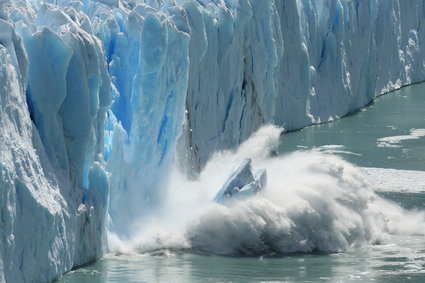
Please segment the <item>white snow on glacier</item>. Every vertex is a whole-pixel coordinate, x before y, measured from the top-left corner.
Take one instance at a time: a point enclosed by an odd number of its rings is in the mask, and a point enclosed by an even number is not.
[[[100,256],[104,247],[106,213],[109,205],[109,228],[122,237],[130,234],[139,217],[153,213],[163,198],[172,167],[178,162],[192,177],[200,172],[214,152],[238,146],[263,124],[275,124],[290,130],[338,118],[366,104],[378,95],[425,79],[425,4],[421,1],[387,0],[350,1],[278,0],[80,0],[5,0],[0,2],[0,141],[0,237],[0,282],[49,281],[75,266],[88,262]]]

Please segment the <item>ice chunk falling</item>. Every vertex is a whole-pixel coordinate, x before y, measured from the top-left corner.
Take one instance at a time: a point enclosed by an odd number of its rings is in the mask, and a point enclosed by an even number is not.
[[[251,166],[252,158],[245,158],[239,167],[237,167],[231,175],[230,175],[221,189],[214,198],[214,201],[220,203],[224,203],[228,200],[236,198],[243,198],[253,196],[262,190],[266,186],[267,180],[267,174],[265,169],[263,168],[252,170]]]

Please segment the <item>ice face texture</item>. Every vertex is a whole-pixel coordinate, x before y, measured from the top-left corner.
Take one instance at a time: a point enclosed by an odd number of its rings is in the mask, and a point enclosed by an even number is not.
[[[102,164],[103,137],[105,113],[110,103],[110,89],[103,49],[98,39],[79,28],[57,8],[46,6],[40,8],[36,22],[46,16],[52,21],[38,30],[21,22],[14,24],[9,20],[0,20],[0,121],[1,127],[0,140],[0,281],[15,282],[47,282],[76,266],[98,259],[103,253],[105,246],[105,222],[109,193],[109,180]],[[62,19],[69,29],[59,29],[56,20]]]
[[[378,95],[425,79],[425,32],[424,28],[425,10],[423,1],[386,0],[353,1],[277,0],[188,0],[164,1],[94,0],[72,1],[5,0],[0,3],[0,183],[0,282],[49,281],[74,266],[93,260],[102,254],[106,217],[109,204],[110,230],[128,236],[136,219],[152,210],[159,204],[176,160],[189,175],[196,176],[214,151],[236,147],[263,124],[275,124],[290,130],[338,118],[366,104]]]

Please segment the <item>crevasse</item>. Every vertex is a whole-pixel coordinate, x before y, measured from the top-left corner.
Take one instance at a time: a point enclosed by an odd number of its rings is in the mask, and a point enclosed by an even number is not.
[[[5,0],[0,3],[0,246],[0,281],[15,282],[50,281],[73,267],[98,258],[104,252],[106,223],[109,208],[109,229],[124,237],[130,234],[136,220],[154,210],[159,203],[171,169],[176,163],[190,175],[196,176],[214,151],[236,147],[263,124],[272,123],[291,131],[309,124],[331,121],[365,105],[378,95],[425,79],[425,7],[423,1],[385,0],[354,1],[334,0],[223,0],[129,1],[125,0],[71,1]]]

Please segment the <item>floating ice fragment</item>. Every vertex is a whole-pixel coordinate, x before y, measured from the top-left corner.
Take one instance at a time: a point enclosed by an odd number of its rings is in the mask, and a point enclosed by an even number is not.
[[[399,145],[402,142],[408,140],[412,140],[419,139],[425,136],[425,129],[411,129],[409,135],[404,135],[394,136],[379,138],[377,142],[378,147],[385,147],[398,148],[403,146]]]

